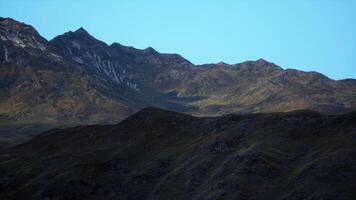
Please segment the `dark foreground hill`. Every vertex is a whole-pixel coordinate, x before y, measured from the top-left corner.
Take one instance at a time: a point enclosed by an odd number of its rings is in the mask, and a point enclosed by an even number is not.
[[[0,154],[0,199],[117,199],[121,200],[156,199],[169,200],[178,199],[212,200],[226,199],[356,199],[355,187],[356,173],[356,113],[335,116],[325,115],[310,111],[299,111],[283,113],[234,115],[199,118],[184,114],[152,108],[146,108],[116,125],[96,126],[83,126],[72,128],[51,130],[37,136],[29,142],[4,150]]]

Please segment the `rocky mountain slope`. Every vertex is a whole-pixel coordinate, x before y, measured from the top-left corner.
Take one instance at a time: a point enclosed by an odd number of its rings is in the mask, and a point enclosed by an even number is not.
[[[82,126],[64,129],[55,129],[39,135],[27,143],[0,152],[0,199],[137,199],[197,199],[202,200],[227,199],[355,199],[356,155],[356,112],[335,116],[322,114],[312,111],[297,111],[285,113],[255,114],[231,114],[220,117],[199,117],[153,108],[146,108],[116,125],[104,125]]]
[[[112,124],[118,122],[138,110],[148,106],[153,106],[202,116],[229,113],[246,113],[288,111],[299,109],[309,109],[329,114],[344,113],[356,110],[356,81],[352,79],[335,81],[315,72],[305,72],[289,69],[285,70],[278,66],[262,59],[233,65],[222,63],[197,66],[177,54],[166,54],[160,53],[151,48],[141,50],[115,43],[108,45],[96,39],[82,28],[59,35],[48,42],[32,27],[9,18],[0,18],[0,131],[9,135],[0,141],[5,143],[15,141],[24,136],[23,132],[33,133],[51,127],[59,127],[83,124]]]

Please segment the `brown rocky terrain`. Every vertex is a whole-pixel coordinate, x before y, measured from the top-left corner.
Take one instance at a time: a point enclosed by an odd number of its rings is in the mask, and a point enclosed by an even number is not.
[[[96,39],[82,28],[65,33],[47,41],[32,27],[9,18],[0,18],[0,143],[2,147],[27,140],[35,133],[55,127],[64,127],[88,124],[115,124],[144,107],[151,106],[202,116],[215,116],[227,113],[285,112],[300,109],[308,109],[328,114],[340,114],[354,111],[356,107],[356,83],[355,79],[333,80],[317,72],[306,72],[290,69],[284,69],[272,63],[262,59],[231,65],[223,63],[200,65],[194,65],[180,55],[160,53],[151,48],[141,50],[116,43],[109,45]]]

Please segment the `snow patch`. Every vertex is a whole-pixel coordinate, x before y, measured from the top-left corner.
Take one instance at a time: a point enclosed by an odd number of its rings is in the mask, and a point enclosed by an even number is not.
[[[49,54],[49,55],[56,59],[58,61],[62,61],[62,57],[56,54],[52,53]]]
[[[69,55],[73,55],[73,54],[70,48],[66,47],[66,48],[68,51]]]
[[[46,48],[43,44],[39,42],[32,36],[31,36],[33,43],[30,43],[30,45],[31,47],[40,49],[42,51],[46,50]]]
[[[129,81],[128,75],[126,70],[121,71],[119,67],[114,63],[109,60],[103,60],[103,57],[102,57],[94,52],[83,52],[82,56],[88,59],[90,63],[85,63],[89,66],[95,67],[99,73],[111,80],[119,84],[124,84],[133,89],[139,92],[140,92],[140,89],[139,89],[137,84]],[[82,64],[83,64],[81,59],[77,57],[73,57],[73,60]]]
[[[13,42],[15,46],[18,46],[23,48],[27,46],[25,44],[17,35],[11,34],[9,34],[8,37],[9,40]]]
[[[6,46],[4,45],[3,44],[4,50],[4,57],[6,62],[8,62],[8,51]]]
[[[8,39],[2,35],[0,35],[0,39],[4,41],[6,41]]]
[[[6,41],[6,40],[10,40],[15,46],[23,48],[30,46],[30,47],[39,49],[42,51],[46,50],[46,47],[33,36],[30,37],[29,40],[25,41],[19,37],[19,32],[16,32],[16,34],[12,33],[7,33],[6,37],[1,35],[0,36],[1,40]]]
[[[134,83],[126,82],[127,86],[128,86],[133,89],[137,91],[140,91],[138,88],[136,83]]]
[[[114,77],[116,82],[119,83],[121,82],[118,77],[117,74],[116,70],[114,68]]]
[[[72,45],[73,47],[78,49],[79,51],[81,48],[80,44],[75,41],[72,41]]]
[[[73,60],[78,63],[80,64],[84,64],[83,60],[81,58],[77,57],[73,57]]]

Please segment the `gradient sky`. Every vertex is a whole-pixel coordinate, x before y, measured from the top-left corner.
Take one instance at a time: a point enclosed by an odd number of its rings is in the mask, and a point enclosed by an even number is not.
[[[95,37],[109,44],[116,42],[138,48],[145,48],[150,46],[161,52],[172,52],[180,54],[195,64],[212,63],[223,61],[230,64],[262,58],[275,63],[284,68],[293,68],[306,71],[318,71],[334,79],[356,78],[356,0],[246,0],[242,1],[234,0],[178,0],[174,1],[162,0],[103,0],[97,1],[79,0],[0,0],[0,17],[10,17],[34,26],[43,37],[50,39],[69,30],[75,30],[82,26]]]

